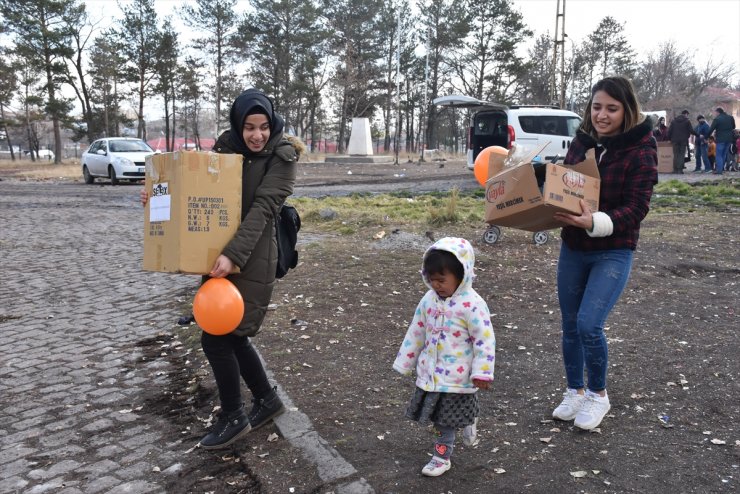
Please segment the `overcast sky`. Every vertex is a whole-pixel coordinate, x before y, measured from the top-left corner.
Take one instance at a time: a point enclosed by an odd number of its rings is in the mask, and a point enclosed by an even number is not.
[[[740,1],[736,0],[567,0],[565,4],[565,33],[576,42],[583,41],[598,25],[600,20],[609,15],[623,24],[630,43],[640,58],[663,42],[673,40],[679,49],[689,51],[698,65],[703,65],[710,59],[736,65],[740,72]],[[521,11],[528,26],[537,34],[549,33],[554,35],[557,0],[513,0],[513,4]]]
[[[608,15],[623,23],[630,43],[641,59],[662,42],[673,40],[679,49],[691,53],[700,67],[709,60],[733,64],[739,69],[734,81],[740,82],[740,0],[565,0],[565,32],[576,43],[583,41],[598,25],[599,21]],[[526,23],[537,35],[548,33],[554,36],[557,7],[557,0],[512,0],[513,5],[522,12]],[[102,24],[113,21],[115,17],[120,17],[117,0],[85,0],[92,17],[103,20]],[[159,16],[172,15],[176,22],[182,5],[195,2],[185,0],[154,0]],[[250,4],[244,0],[238,0],[236,10],[243,13]],[[186,41],[189,37],[186,29],[181,40]],[[125,4],[129,0],[120,0]]]
[[[740,0],[567,0],[565,4],[565,33],[578,44],[595,30],[601,19],[608,15],[622,23],[631,45],[641,59],[662,42],[673,40],[678,48],[693,54],[697,66],[703,66],[710,58],[716,62],[723,61],[736,67],[738,71],[734,80],[740,82]],[[513,0],[513,4],[521,11],[527,24],[537,35],[547,33],[554,36],[557,7],[557,0]]]

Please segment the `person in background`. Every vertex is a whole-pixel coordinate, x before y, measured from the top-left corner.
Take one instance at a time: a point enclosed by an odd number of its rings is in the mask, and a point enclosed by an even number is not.
[[[708,144],[706,139],[709,135],[709,126],[704,116],[700,114],[697,118],[698,123],[694,130],[695,134],[695,144],[696,164],[694,172],[698,173],[702,173],[702,162],[706,173],[713,171],[708,156]]]
[[[707,152],[710,163],[713,171],[716,167],[716,144],[715,137],[710,135],[707,139]]]
[[[607,77],[593,86],[581,125],[566,155],[565,164],[575,164],[584,161],[587,150],[593,150],[601,176],[598,211],[591,211],[586,202],[581,200],[582,214],[555,213],[554,217],[565,225],[561,231],[562,241],[557,270],[558,295],[561,312],[563,357],[567,386],[562,402],[553,411],[553,418],[566,421],[573,420],[576,427],[589,431],[599,426],[610,408],[607,386],[608,353],[604,324],[627,283],[642,221],[648,213],[653,188],[658,179],[656,142],[653,137],[650,120],[641,114],[636,92],[630,80],[623,77]],[[589,379],[584,384],[584,368]]]
[[[716,116],[711,125],[709,131],[709,135],[715,134],[716,144],[716,164],[714,174],[722,174],[725,168],[727,161],[730,145],[734,140],[734,136],[735,122],[733,117],[725,112],[722,107],[717,107],[715,111]]]
[[[206,436],[201,439],[200,446],[205,449],[215,449],[227,447],[248,433],[263,426],[285,410],[276,388],[270,384],[260,357],[250,339],[260,331],[275,284],[277,256],[275,218],[287,197],[292,194],[296,175],[296,161],[305,148],[298,138],[286,138],[283,133],[284,121],[274,110],[272,100],[256,89],[247,89],[236,98],[230,110],[230,129],[219,136],[213,150],[218,153],[242,154],[242,197],[241,222],[237,231],[218,256],[208,277],[228,279],[237,287],[244,301],[244,316],[238,327],[231,333],[217,336],[202,331],[201,344],[210,365],[217,385],[220,402],[220,412],[217,420]],[[253,397],[251,410],[247,412],[242,398],[241,380],[245,382]],[[146,204],[148,197],[147,190],[141,190],[141,204]]]
[[[728,165],[726,165],[726,169],[730,171],[738,171],[738,143],[740,140],[740,131],[735,130],[733,134],[733,139],[730,145],[730,148],[728,152]]]
[[[416,388],[405,414],[407,418],[424,424],[433,422],[437,435],[431,460],[422,469],[422,475],[436,477],[450,469],[456,430],[463,427],[463,443],[472,447],[477,441],[477,418],[479,411],[477,390],[488,390],[494,378],[495,350],[495,337],[487,304],[473,288],[475,254],[471,243],[462,238],[446,237],[434,243],[424,254],[421,275],[428,289],[417,307],[392,368],[406,377],[416,373]]]
[[[657,141],[659,142],[668,140],[667,132],[668,128],[665,123],[665,117],[659,117],[657,124],[653,132],[653,134]]]
[[[688,117],[689,111],[684,109],[680,115],[673,119],[668,128],[667,134],[668,138],[672,144],[673,152],[673,173],[682,174],[685,166],[685,158],[687,155],[687,149],[690,136],[695,134]]]

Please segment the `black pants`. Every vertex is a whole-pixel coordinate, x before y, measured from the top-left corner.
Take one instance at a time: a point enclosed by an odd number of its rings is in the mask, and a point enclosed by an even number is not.
[[[216,336],[203,332],[201,338],[202,347],[212,369],[217,384],[222,410],[227,413],[236,410],[242,406],[241,385],[242,377],[253,396],[258,399],[265,397],[271,390],[264,368],[256,351],[252,345],[248,337],[230,334],[221,336]]]

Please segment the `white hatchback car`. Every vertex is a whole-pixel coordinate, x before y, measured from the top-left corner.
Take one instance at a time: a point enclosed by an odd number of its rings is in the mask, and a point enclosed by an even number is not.
[[[112,185],[117,185],[120,180],[138,181],[145,179],[145,158],[156,152],[144,141],[137,138],[112,137],[99,139],[93,142],[87,150],[81,155],[82,173],[86,184],[93,184],[96,178],[109,178]]]
[[[576,113],[552,107],[516,105],[508,106],[461,95],[452,95],[436,98],[433,103],[439,106],[470,109],[472,113],[470,118],[467,147],[467,167],[473,170],[475,159],[482,149],[494,145],[509,148],[514,141],[527,152],[542,148],[540,159],[545,162],[563,160],[581,122],[581,118]]]

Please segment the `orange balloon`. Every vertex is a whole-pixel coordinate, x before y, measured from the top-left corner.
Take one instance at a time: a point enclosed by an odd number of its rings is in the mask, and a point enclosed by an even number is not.
[[[483,149],[476,158],[474,164],[474,176],[481,186],[485,186],[486,182],[488,179],[489,164],[490,156],[492,153],[504,156],[508,156],[508,150],[500,146],[490,146]]]
[[[225,278],[210,278],[198,289],[193,302],[193,314],[196,322],[204,331],[213,335],[225,335],[235,330],[243,318],[244,312],[244,304],[242,296],[236,286]]]

